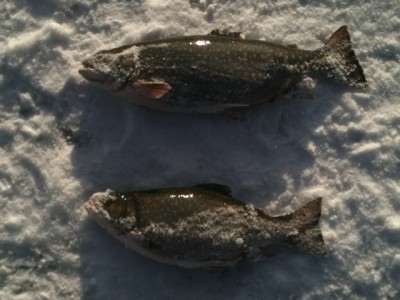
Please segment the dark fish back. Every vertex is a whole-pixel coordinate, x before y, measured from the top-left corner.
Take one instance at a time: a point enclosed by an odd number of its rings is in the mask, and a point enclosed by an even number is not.
[[[154,223],[161,223],[172,224],[184,219],[186,219],[195,214],[211,209],[222,207],[229,205],[244,206],[243,202],[213,190],[200,187],[195,187],[191,188],[178,188],[164,189],[160,191],[145,191],[133,193],[129,200],[134,202],[134,206],[138,227],[144,227]]]

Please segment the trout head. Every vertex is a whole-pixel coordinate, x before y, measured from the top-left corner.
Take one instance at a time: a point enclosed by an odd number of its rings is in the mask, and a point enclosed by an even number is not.
[[[138,69],[136,56],[132,53],[126,53],[122,47],[105,51],[101,51],[84,60],[82,63],[83,68],[78,71],[83,77],[89,81],[97,83],[107,90],[112,91],[118,91],[124,88],[127,84],[133,80],[134,76]]]
[[[120,233],[132,230],[136,225],[136,212],[132,201],[121,194],[108,189],[105,193],[94,193],[85,204],[85,208],[89,214],[95,218],[99,223],[105,227]]]

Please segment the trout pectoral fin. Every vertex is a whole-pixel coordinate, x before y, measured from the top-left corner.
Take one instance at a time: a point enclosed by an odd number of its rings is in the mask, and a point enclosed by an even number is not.
[[[159,99],[163,97],[171,88],[171,87],[168,83],[162,82],[153,82],[137,81],[133,83],[133,86],[141,93],[147,97],[155,99]]]

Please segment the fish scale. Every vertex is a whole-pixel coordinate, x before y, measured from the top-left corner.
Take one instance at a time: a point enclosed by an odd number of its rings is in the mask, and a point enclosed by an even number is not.
[[[134,206],[141,220],[138,225],[140,227],[148,226],[151,222],[162,222],[170,224],[174,224],[183,218],[186,218],[196,213],[204,210],[208,208],[223,207],[228,204],[234,204],[235,202],[227,196],[225,200],[222,196],[216,199],[221,200],[216,202],[213,191],[208,191],[208,193],[202,193],[201,189],[199,190],[194,190],[190,188],[186,189],[172,189],[163,190],[162,192],[154,191],[149,192],[147,191],[133,193],[129,195],[130,201],[135,202]],[[166,193],[168,193],[168,197],[164,197]],[[194,198],[198,201],[193,201]]]

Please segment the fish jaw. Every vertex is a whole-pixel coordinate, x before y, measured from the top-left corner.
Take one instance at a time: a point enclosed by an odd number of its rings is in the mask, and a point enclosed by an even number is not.
[[[87,80],[97,85],[102,87],[104,89],[112,92],[113,91],[118,91],[120,88],[120,84],[112,80],[110,80],[110,77],[106,74],[92,67],[86,66],[84,64],[84,68],[78,70],[79,74]]]
[[[107,60],[103,57],[98,54],[95,54],[82,61],[82,68],[77,71],[88,81],[103,82],[103,83],[109,81],[109,76],[106,75],[110,73],[109,65],[111,58]]]
[[[136,69],[135,64],[135,59],[131,60],[123,55],[118,55],[111,53],[101,51],[93,55],[82,61],[82,68],[78,70],[81,76],[90,82],[97,84],[107,91],[114,92],[121,90],[131,81],[132,75]]]
[[[119,89],[115,87],[115,85],[109,83],[106,76],[100,72],[94,69],[86,68],[78,70],[79,74],[83,77],[88,81],[89,81],[93,84],[100,87],[105,90],[110,91],[118,90]]]
[[[96,70],[90,62],[89,60],[84,60],[82,63],[83,68],[79,69],[78,71],[82,77],[83,76],[86,80],[90,81],[101,82],[105,82],[107,81],[107,77],[104,73],[99,71],[100,70]]]
[[[84,205],[86,210],[95,220],[95,221],[108,230],[113,234],[129,231],[136,227],[136,219],[135,212],[133,211],[128,212],[126,203],[126,199],[122,198],[118,194],[111,190],[107,190],[106,192],[101,192],[93,194],[88,201]]]
[[[85,204],[85,208],[90,215],[95,216],[93,215],[98,215],[103,212],[103,207],[108,198],[108,193],[106,192],[100,192],[93,194],[90,198]],[[108,214],[104,214],[104,218],[108,219],[109,221],[110,217]]]
[[[85,68],[79,70],[80,75],[84,77],[85,79],[106,90],[112,92],[116,92],[122,89],[125,84],[123,83],[119,80],[110,80],[109,76],[95,69],[89,68]]]

